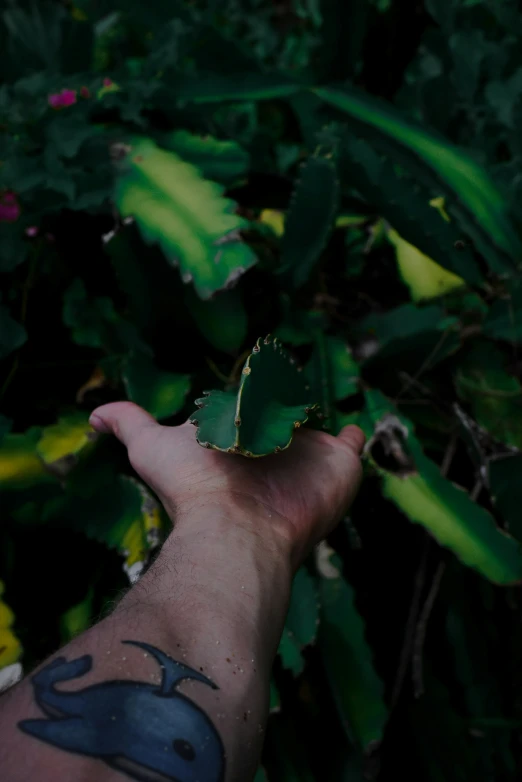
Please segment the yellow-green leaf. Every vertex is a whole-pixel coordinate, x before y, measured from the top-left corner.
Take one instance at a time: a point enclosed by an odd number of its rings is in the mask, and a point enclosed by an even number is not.
[[[58,423],[44,428],[42,435],[37,444],[36,450],[43,462],[52,471],[60,475],[66,474],[78,461],[81,456],[85,456],[99,437],[90,425],[86,414],[80,413],[60,418]]]
[[[409,289],[413,301],[418,301],[432,299],[462,287],[466,284],[464,280],[441,266],[404,239],[394,229],[388,229],[386,233],[390,243],[394,246],[400,275]]]
[[[0,669],[17,662],[20,658],[22,654],[22,647],[20,642],[14,632],[13,628],[15,620],[14,614],[10,607],[3,601],[2,597],[5,590],[4,584],[0,580]]]
[[[200,298],[209,298],[215,291],[230,286],[257,261],[254,254],[241,238],[240,231],[247,226],[246,221],[234,213],[235,203],[223,197],[223,188],[216,183],[203,179],[195,166],[185,162],[176,154],[159,148],[150,138],[132,138],[129,145],[124,145],[115,186],[115,201],[122,216],[134,218],[146,242],[159,244],[170,264],[179,266],[183,281],[187,283],[192,281]]]
[[[430,532],[440,545],[447,547],[466,565],[475,569],[486,578],[495,583],[505,585],[522,582],[522,548],[518,542],[498,527],[488,511],[472,501],[466,492],[442,476],[437,465],[425,455],[409,421],[398,414],[378,391],[367,392],[367,414],[374,424],[374,432],[366,450],[377,458],[375,446],[378,442],[386,453],[393,455],[396,461],[395,469],[385,468],[376,461],[376,466],[383,479],[383,495],[395,503],[412,522],[421,524]]]

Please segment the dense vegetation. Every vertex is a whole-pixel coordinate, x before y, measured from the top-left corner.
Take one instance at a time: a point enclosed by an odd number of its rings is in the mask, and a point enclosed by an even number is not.
[[[97,404],[123,398],[134,400],[169,425],[193,417],[199,442],[252,457],[290,447],[295,423],[337,429],[353,420],[367,432],[366,480],[350,515],[298,574],[272,680],[270,720],[260,777],[275,782],[415,778],[423,780],[516,780],[522,771],[522,599],[522,385],[522,142],[522,20],[515,0],[155,0],[6,0],[0,15],[0,367],[0,488],[0,678],[29,669],[105,612],[169,530],[163,510],[131,471],[121,445],[90,431],[87,415]]]

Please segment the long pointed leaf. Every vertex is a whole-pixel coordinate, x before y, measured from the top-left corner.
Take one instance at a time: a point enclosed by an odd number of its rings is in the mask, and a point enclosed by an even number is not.
[[[408,120],[390,106],[353,89],[344,90],[327,87],[314,89],[315,94],[327,103],[342,111],[350,120],[357,130],[370,137],[386,151],[391,151],[399,162],[416,174],[437,191],[447,197],[447,209],[462,225],[495,272],[513,271],[520,261],[522,254],[522,241],[510,217],[508,204],[487,173],[465,153],[423,127]]]

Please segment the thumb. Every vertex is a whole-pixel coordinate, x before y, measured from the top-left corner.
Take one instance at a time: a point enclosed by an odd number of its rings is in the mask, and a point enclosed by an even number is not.
[[[92,413],[89,420],[90,424],[97,432],[114,434],[125,446],[129,447],[131,440],[142,434],[145,429],[159,427],[159,425],[151,415],[134,403],[125,401],[106,404],[95,409]]]
[[[365,443],[366,438],[364,433],[357,425],[348,425],[341,430],[337,436],[338,439],[348,446],[358,455],[361,453]]]

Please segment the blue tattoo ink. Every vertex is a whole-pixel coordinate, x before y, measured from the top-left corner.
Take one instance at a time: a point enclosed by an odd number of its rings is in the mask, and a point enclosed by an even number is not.
[[[69,662],[62,657],[56,659],[32,677],[35,699],[42,710],[50,719],[32,719],[21,721],[18,726],[26,733],[64,750],[100,759],[110,766],[142,782],[223,782],[225,769],[224,750],[221,738],[207,715],[187,697],[174,689],[182,680],[191,679],[203,682],[217,690],[216,685],[204,675],[176,661],[149,644],[132,641],[122,641],[141,648],[154,657],[162,669],[161,685],[132,681],[108,681],[75,691],[60,691],[55,689],[54,684],[82,676],[92,668],[92,656],[86,655]]]

